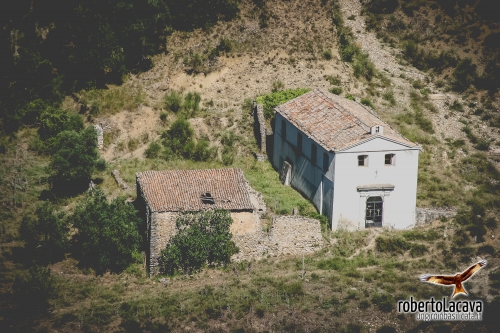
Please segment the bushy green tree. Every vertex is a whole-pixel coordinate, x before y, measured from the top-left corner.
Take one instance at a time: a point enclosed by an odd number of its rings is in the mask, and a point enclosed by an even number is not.
[[[161,148],[157,142],[151,143],[144,155],[149,158],[153,158],[162,157],[167,160],[178,158],[192,159],[196,161],[205,161],[211,158],[215,155],[215,149],[209,147],[209,141],[205,140],[198,140],[197,143],[194,139],[194,131],[187,120],[179,117],[171,126],[169,129],[162,134],[163,152],[160,153]]]
[[[77,132],[83,130],[83,121],[80,115],[75,113],[71,113],[63,109],[57,108],[52,108],[48,107],[41,114],[39,118],[40,126],[38,132],[42,140],[47,140],[55,137],[61,132],[68,130]]]
[[[76,253],[82,265],[94,269],[97,274],[102,274],[107,271],[120,272],[134,261],[134,255],[138,252],[140,241],[138,228],[141,222],[137,211],[133,205],[126,203],[124,198],[116,198],[110,204],[101,189],[95,189],[87,194],[84,200],[76,208],[72,218],[73,224],[78,230],[76,237],[77,244]]]
[[[57,193],[63,195],[70,195],[78,193],[87,188],[90,180],[95,168],[99,155],[97,148],[97,134],[95,128],[90,127],[79,133],[75,131],[63,131],[57,135],[54,145],[54,153],[50,165],[50,180],[52,189]]]
[[[64,217],[64,213],[60,212],[55,212],[53,207],[49,202],[45,202],[36,208],[36,219],[27,216],[22,219],[20,231],[21,237],[25,242],[25,248],[35,260],[40,260],[45,263],[54,262],[60,260],[64,255],[68,248],[69,242],[68,236],[69,230],[67,221]]]
[[[230,226],[233,222],[229,211],[225,210],[213,210],[196,213],[188,213],[177,218],[176,223],[177,234],[170,239],[165,249],[161,251],[159,260],[160,272],[167,274],[172,274],[176,271],[182,271],[188,273],[199,269],[206,264],[210,266],[223,265],[230,262],[230,258],[235,251],[235,246],[231,239]]]

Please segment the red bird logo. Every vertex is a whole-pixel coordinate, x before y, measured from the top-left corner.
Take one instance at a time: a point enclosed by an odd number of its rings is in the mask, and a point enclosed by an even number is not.
[[[425,274],[420,276],[420,280],[423,282],[426,282],[443,285],[455,285],[454,291],[452,295],[452,298],[461,293],[468,295],[467,291],[463,287],[462,283],[469,279],[470,277],[487,264],[487,260],[481,260],[481,261],[471,266],[462,273],[458,273],[454,276],[450,275],[431,275]]]

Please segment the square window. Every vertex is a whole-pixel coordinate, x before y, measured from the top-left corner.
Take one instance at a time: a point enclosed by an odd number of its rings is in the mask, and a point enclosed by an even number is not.
[[[385,157],[385,165],[387,166],[391,166],[395,165],[395,154],[386,154]]]
[[[359,155],[358,158],[358,166],[363,167],[367,167],[368,165],[368,155]]]

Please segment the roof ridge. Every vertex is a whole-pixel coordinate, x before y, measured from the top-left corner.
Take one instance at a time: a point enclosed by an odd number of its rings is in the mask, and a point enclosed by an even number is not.
[[[331,96],[326,95],[324,91],[318,88],[317,89],[323,96],[323,98],[328,99],[335,102],[336,106],[339,106],[342,110],[346,112],[355,118],[358,122],[357,124],[359,125],[361,124],[365,126],[368,131],[371,129],[371,126],[369,126],[359,119],[357,115],[351,112],[345,108],[339,103],[331,98],[329,97]],[[368,111],[363,105],[356,102],[356,101],[352,101],[363,107],[363,109],[367,110]],[[379,120],[381,119],[377,117]],[[369,113],[373,114],[372,112]]]
[[[407,138],[402,134],[398,131],[394,129],[391,125],[382,119],[373,109],[369,108],[368,108],[364,105],[354,100],[355,103],[367,111],[372,115],[382,122],[382,123],[386,125],[391,129],[397,134],[401,136],[404,139],[408,141],[413,143],[412,141]],[[359,120],[359,118],[355,115],[347,110],[347,111],[357,119]],[[363,123],[363,124],[369,128],[371,128],[371,127]],[[319,91],[323,92],[321,89],[317,88]],[[329,93],[329,94],[333,96],[333,94]]]

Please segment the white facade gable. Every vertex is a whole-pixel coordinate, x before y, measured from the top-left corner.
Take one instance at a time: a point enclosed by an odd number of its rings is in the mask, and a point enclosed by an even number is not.
[[[272,162],[278,170],[287,170],[287,174],[283,178],[290,185],[312,201],[320,213],[328,217],[333,229],[343,228],[351,230],[374,226],[393,227],[399,229],[411,227],[415,224],[415,217],[418,165],[418,158],[421,147],[405,138],[381,120],[370,110],[361,105],[321,91],[316,90],[299,97],[276,108],[276,113]]]

